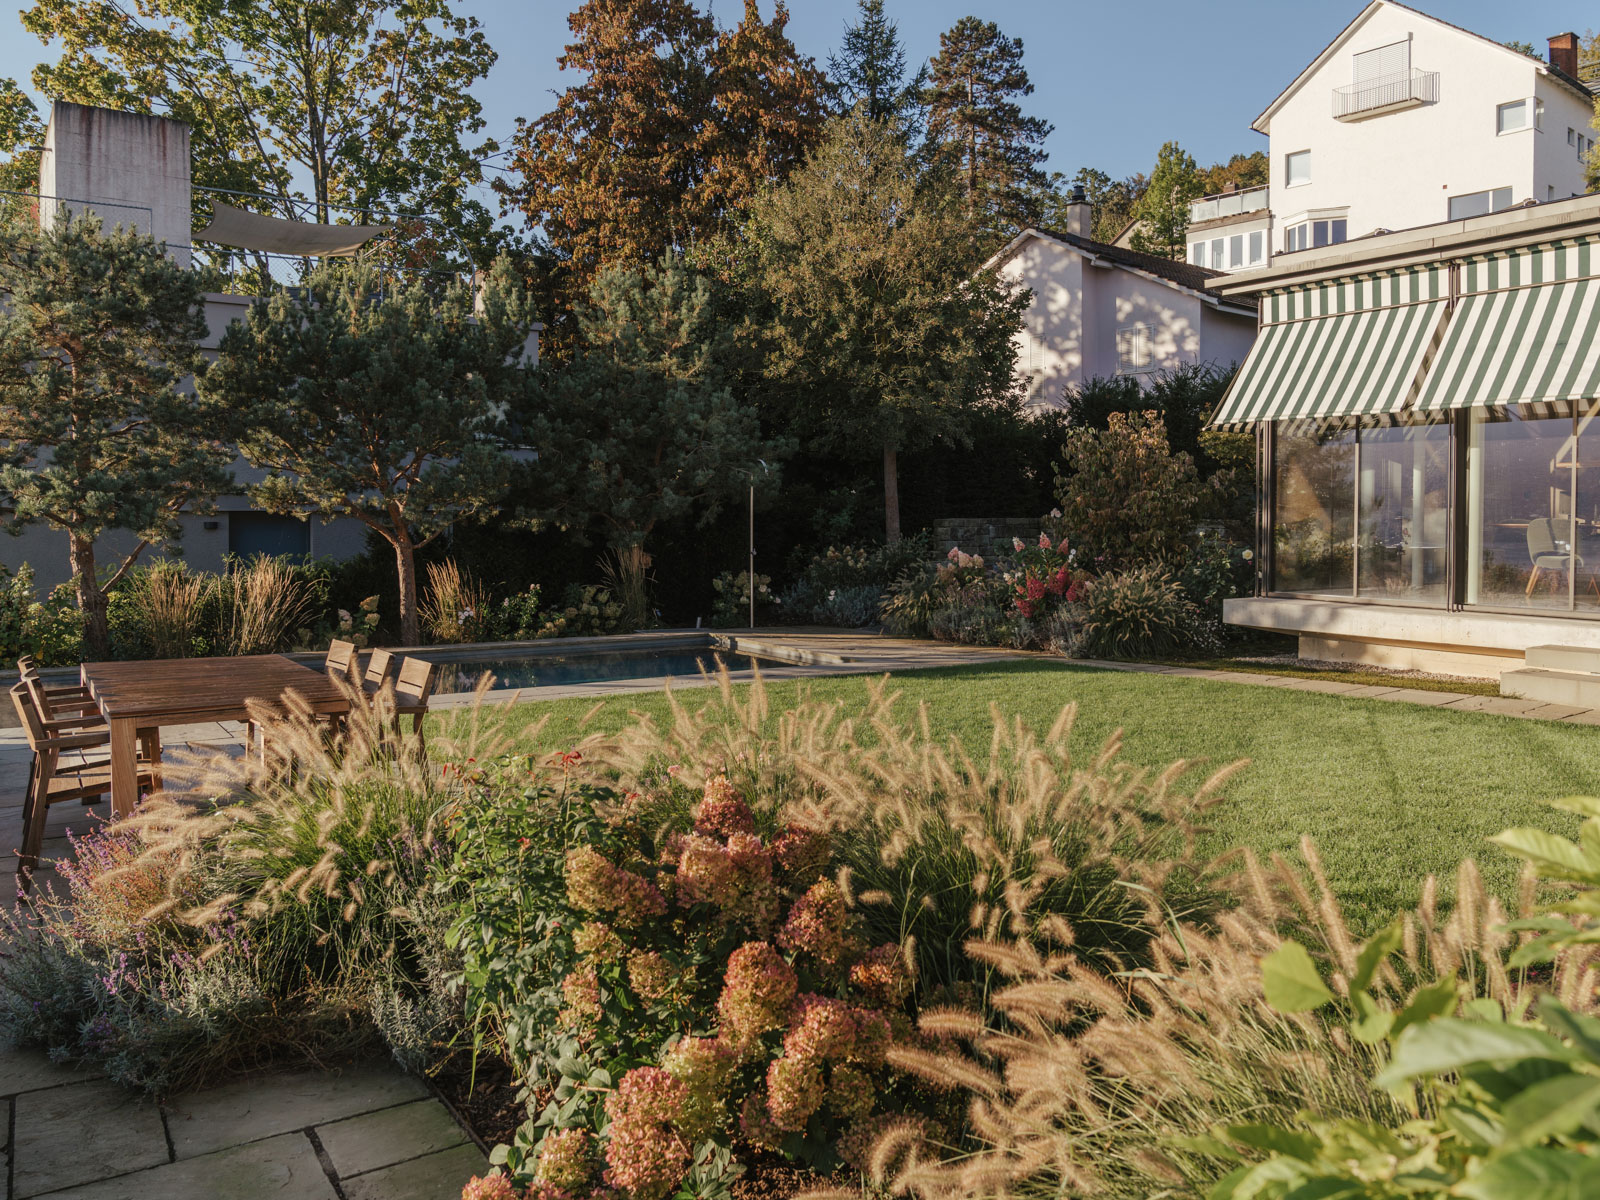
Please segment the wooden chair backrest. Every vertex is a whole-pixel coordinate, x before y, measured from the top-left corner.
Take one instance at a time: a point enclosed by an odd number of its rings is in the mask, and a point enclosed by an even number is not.
[[[325,670],[328,675],[348,679],[352,678],[356,655],[356,647],[352,642],[334,639],[331,643],[325,658]]]
[[[375,690],[383,688],[393,670],[395,657],[388,650],[376,649],[370,653],[363,678],[364,686]]]
[[[43,718],[30,691],[28,684],[24,681],[12,686],[10,690],[11,697],[30,747],[36,754],[43,754],[49,749],[46,745],[47,736],[43,726]]]
[[[397,703],[405,707],[425,705],[431,693],[436,669],[435,664],[425,660],[406,656],[401,662],[394,690]]]

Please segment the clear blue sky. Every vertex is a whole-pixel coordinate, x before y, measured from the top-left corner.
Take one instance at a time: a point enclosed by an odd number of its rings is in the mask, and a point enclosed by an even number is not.
[[[1114,0],[1095,3],[1067,0],[885,0],[913,59],[936,53],[939,33],[974,10],[1025,41],[1025,62],[1036,89],[1027,108],[1056,125],[1048,143],[1050,169],[1070,173],[1087,164],[1119,177],[1150,168],[1161,143],[1176,138],[1203,166],[1236,152],[1265,148],[1265,139],[1249,130],[1249,122],[1362,7],[1360,0]],[[568,37],[566,0],[463,0],[462,9],[479,17],[500,60],[478,89],[491,134],[504,139],[520,116],[536,116],[551,107],[554,92],[567,84],[555,63]],[[1600,25],[1600,8],[1573,0],[1510,4],[1502,0],[1423,0],[1416,7],[1494,39],[1527,41],[1543,49],[1548,35]],[[856,9],[855,0],[791,0],[790,34],[801,50],[823,63]],[[13,17],[0,18],[0,74],[25,83],[33,65],[48,53]],[[742,13],[744,0],[713,0],[713,13],[730,24]],[[760,0],[762,12],[770,15],[774,0]]]

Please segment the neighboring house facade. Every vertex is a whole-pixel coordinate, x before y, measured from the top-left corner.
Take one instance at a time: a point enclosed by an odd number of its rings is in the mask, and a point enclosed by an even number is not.
[[[1229,623],[1298,635],[1302,657],[1355,661],[1469,676],[1500,676],[1506,693],[1595,707],[1600,693],[1600,354],[1600,196],[1583,196],[1285,255],[1266,270],[1215,278],[1209,290],[1260,303],[1261,332],[1214,418],[1219,425],[1254,429],[1258,436],[1257,585],[1253,596],[1225,602]],[[1587,662],[1581,680],[1564,666],[1575,662]]]
[[[1225,369],[1242,360],[1255,335],[1256,311],[1251,302],[1220,298],[1207,292],[1203,285],[1213,272],[1091,239],[1091,207],[1081,199],[1081,190],[1067,208],[1066,230],[1025,229],[985,264],[1005,280],[1032,290],[1032,297],[1017,344],[1018,368],[1027,378],[1027,403],[1031,406],[1061,406],[1068,392],[1096,377],[1142,376],[1188,364],[1212,364]]]
[[[40,222],[52,220],[60,209],[97,212],[106,226],[132,226],[165,242],[170,257],[188,267],[200,239],[191,235],[193,195],[188,125],[171,119],[59,102],[53,105],[40,164]],[[180,516],[184,536],[175,546],[186,562],[199,569],[221,571],[229,554],[245,557],[261,554],[346,559],[359,555],[366,547],[366,526],[352,518],[306,520],[259,511],[242,491],[217,498],[215,514]],[[14,571],[25,562],[32,567],[40,594],[70,578],[66,534],[39,522],[0,540],[0,564]],[[255,295],[206,292],[204,315],[208,330],[201,347],[212,360],[228,325],[247,316]],[[290,235],[327,241],[328,227],[294,228],[298,223],[237,213],[233,223],[260,237],[287,226]],[[104,535],[98,546],[101,563],[117,562],[139,543],[134,533],[118,530]],[[241,487],[260,482],[266,475],[239,458],[233,465],[234,478]],[[535,326],[527,345],[528,362],[537,362],[541,326]],[[145,557],[159,557],[154,548]]]
[[[1418,227],[1584,194],[1585,161],[1593,148],[1595,94],[1578,77],[1578,38],[1570,32],[1550,38],[1547,62],[1390,0],[1373,0],[1259,115],[1250,127],[1269,138],[1269,186],[1203,198],[1190,205],[1189,263],[1227,272],[1264,267],[1276,257],[1389,231]]]

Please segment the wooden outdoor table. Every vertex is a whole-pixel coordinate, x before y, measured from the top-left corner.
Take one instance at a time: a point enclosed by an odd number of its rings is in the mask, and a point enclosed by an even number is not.
[[[138,801],[137,744],[142,739],[155,744],[153,733],[164,725],[247,719],[247,701],[279,706],[284,693],[293,689],[317,712],[335,716],[349,711],[349,699],[330,676],[280,655],[266,655],[125,662],[83,663],[80,677],[106,719],[110,736],[111,800],[113,819],[131,815]]]

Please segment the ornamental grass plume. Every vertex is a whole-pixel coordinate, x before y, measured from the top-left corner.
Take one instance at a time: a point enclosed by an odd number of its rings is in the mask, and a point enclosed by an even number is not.
[[[962,954],[967,939],[1037,933],[1044,922],[1063,923],[1080,957],[1106,963],[1134,956],[1168,914],[1200,915],[1220,899],[1194,843],[1202,820],[1242,761],[1199,776],[1187,760],[1155,772],[1122,762],[1120,730],[1088,754],[1071,744],[1077,706],[1069,704],[1043,735],[996,713],[986,756],[934,737],[925,706],[905,720],[887,678],[871,685],[861,708],[804,699],[788,711],[772,714],[762,681],[737,691],[724,670],[716,699],[691,711],[669,690],[669,716],[660,722],[646,715],[617,735],[593,737],[581,745],[588,763],[644,793],[662,790],[666,765],[673,782],[698,789],[724,777],[763,822],[789,828],[771,847],[785,881],[819,879],[829,861],[846,868],[866,945],[910,944],[913,986],[924,999],[981,980],[988,970]]]
[[[1348,994],[1357,945],[1324,875],[1313,842],[1304,839],[1299,868],[1276,855],[1265,865],[1249,852],[1235,854],[1234,905],[1202,925],[1169,920],[1152,940],[1144,968],[1109,972],[1087,962],[1046,923],[1025,936],[998,935],[969,941],[965,951],[997,976],[984,1008],[924,1008],[917,1020],[926,1044],[898,1042],[887,1049],[889,1065],[966,1099],[969,1143],[953,1147],[928,1131],[899,1127],[882,1133],[864,1159],[870,1182],[890,1195],[940,1200],[982,1196],[1000,1200],[1068,1196],[1138,1197],[1191,1195],[1194,1181],[1214,1181],[1234,1165],[1209,1151],[1211,1130],[1227,1124],[1295,1128],[1302,1110],[1333,1121],[1347,1116],[1395,1127],[1409,1116],[1388,1093],[1369,1087],[1381,1050],[1352,1040],[1339,1022],[1319,1013],[1282,1014],[1264,1001],[1259,964],[1289,929],[1321,959],[1333,990]],[[1403,948],[1373,982],[1376,993],[1397,1005],[1437,976],[1460,973],[1470,994],[1492,998],[1507,1012],[1524,1012],[1536,992],[1548,989],[1594,1012],[1597,950],[1589,946],[1565,953],[1548,979],[1534,979],[1505,965],[1520,936],[1503,930],[1508,913],[1483,889],[1475,864],[1467,860],[1458,870],[1456,906],[1448,918],[1439,916],[1431,877],[1418,909],[1402,915]],[[1532,886],[1524,889],[1523,915],[1533,913]]]

